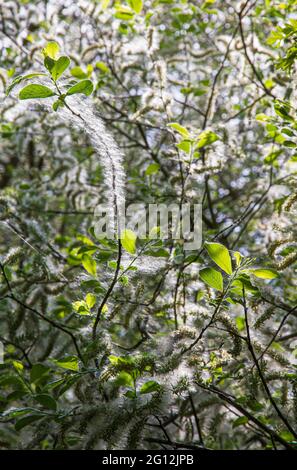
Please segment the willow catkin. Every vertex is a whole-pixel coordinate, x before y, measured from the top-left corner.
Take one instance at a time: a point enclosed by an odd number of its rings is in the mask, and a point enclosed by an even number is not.
[[[292,208],[292,207],[297,201],[297,192],[295,193],[290,195],[286,201],[285,202],[283,206],[283,210],[287,212],[289,212]]]
[[[119,218],[122,213],[122,209],[125,199],[125,172],[123,166],[123,156],[112,136],[106,130],[101,118],[95,114],[94,110],[90,107],[86,106],[86,102],[76,97],[74,101],[70,104],[72,112],[65,108],[59,113],[62,119],[79,128],[87,134],[99,158],[99,161],[103,169],[105,179],[105,183],[108,189],[107,199],[109,212],[114,215],[119,223]],[[114,232],[119,229],[112,218],[110,220],[110,227]]]

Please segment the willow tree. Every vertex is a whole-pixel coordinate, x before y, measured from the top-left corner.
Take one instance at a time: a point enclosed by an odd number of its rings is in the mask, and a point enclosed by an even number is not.
[[[11,449],[174,449],[178,448],[245,449],[292,449],[296,443],[297,392],[296,379],[296,258],[296,91],[297,25],[295,0],[235,1],[143,0],[10,1],[0,4],[1,83],[0,232],[0,320],[4,359],[0,367],[1,405],[0,447]],[[96,235],[96,207],[104,203],[109,211],[117,212],[124,199],[127,204],[202,204],[203,242],[200,248],[186,249],[184,239],[141,237],[129,229],[109,238]]]

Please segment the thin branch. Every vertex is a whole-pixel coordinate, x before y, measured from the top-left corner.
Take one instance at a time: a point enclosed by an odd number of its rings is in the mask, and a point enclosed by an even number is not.
[[[242,290],[243,300],[243,305],[245,318],[245,322],[247,335],[247,342],[248,348],[250,352],[256,367],[263,386],[269,400],[274,409],[281,420],[285,425],[292,435],[297,439],[297,434],[287,419],[283,414],[276,403],[272,395],[268,386],[265,378],[260,366],[253,347],[250,335],[250,330],[248,318],[248,310],[246,302],[244,285]]]

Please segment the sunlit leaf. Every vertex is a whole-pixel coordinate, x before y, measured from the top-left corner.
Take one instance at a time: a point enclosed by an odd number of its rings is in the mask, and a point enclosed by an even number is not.
[[[92,259],[90,255],[86,254],[85,253],[82,257],[82,263],[87,272],[93,276],[97,275],[96,274],[96,264],[95,260]]]
[[[187,129],[179,124],[177,123],[169,123],[168,126],[175,130],[181,135],[184,137],[189,138],[190,135]]]
[[[61,56],[56,62],[51,71],[52,78],[56,81],[57,80],[58,80],[65,70],[69,67],[70,63],[70,59],[66,56]]]
[[[86,301],[82,300],[80,300],[72,303],[72,306],[75,311],[81,315],[90,315],[90,312],[89,307]]]
[[[54,41],[50,41],[52,42],[48,42],[44,49],[42,51],[43,55],[55,60],[57,59],[59,52],[59,48],[60,50],[58,43]]]
[[[19,94],[19,97],[21,100],[39,98],[45,98],[50,97],[55,95],[55,92],[49,88],[43,85],[35,84],[30,84],[32,85],[28,85],[21,90]]]
[[[146,382],[141,386],[140,390],[140,394],[153,393],[151,392],[159,391],[160,389],[160,385],[158,382],[151,380]]]
[[[234,257],[236,261],[236,265],[237,267],[240,266],[243,256],[242,255],[240,252],[237,251],[233,253]]]
[[[145,173],[146,176],[150,176],[157,173],[159,171],[160,165],[157,163],[153,163],[149,165],[146,170]]]
[[[201,270],[200,269],[199,275],[202,280],[209,286],[217,290],[222,291],[223,291],[223,278],[221,273],[213,268],[205,268]]]
[[[266,269],[258,268],[257,269],[253,269],[249,271],[255,276],[262,279],[273,279],[277,277],[278,277],[278,273],[275,271],[270,269]]]
[[[79,94],[83,94],[87,96],[91,94],[93,91],[93,83],[89,80],[82,80],[70,88],[69,89],[66,94],[67,95]]]
[[[15,77],[15,78],[11,84],[7,87],[6,91],[6,95],[7,95],[11,92],[14,87],[23,81],[30,80],[28,79],[34,78],[38,76],[47,76],[45,75],[47,74],[39,72],[41,73],[32,73],[22,76]]]
[[[81,79],[87,78],[88,74],[83,71],[81,67],[77,66],[75,67],[73,67],[70,72],[72,76],[76,78]]]
[[[215,243],[205,242],[205,247],[209,255],[214,262],[224,271],[231,276],[232,272],[232,267],[231,258],[228,249],[221,244],[217,243]]]
[[[90,293],[89,292],[86,296],[86,302],[89,308],[91,309],[96,303],[96,296],[94,294]]]
[[[16,370],[20,372],[22,372],[24,368],[23,364],[19,361],[15,360],[14,362],[13,360],[13,365]]]
[[[128,252],[132,254],[134,254],[136,251],[136,241],[137,237],[135,233],[131,230],[130,229],[126,229],[123,231],[122,232],[120,237],[123,248]]]
[[[213,131],[209,130],[205,130],[198,136],[197,141],[196,148],[202,148],[211,144],[218,140],[219,138]]]
[[[65,369],[73,371],[78,371],[79,367],[78,362],[78,358],[75,356],[68,356],[61,359],[57,360],[54,361],[56,365],[57,365],[62,368]]]
[[[116,5],[116,9],[115,18],[125,21],[129,21],[129,20],[133,19],[134,15],[135,15],[134,11],[130,9],[130,8],[123,5]]]
[[[143,5],[143,1],[141,0],[128,0],[128,3],[133,10],[138,14],[141,12]]]
[[[107,7],[108,7],[111,0],[101,0],[101,6],[104,11]]]

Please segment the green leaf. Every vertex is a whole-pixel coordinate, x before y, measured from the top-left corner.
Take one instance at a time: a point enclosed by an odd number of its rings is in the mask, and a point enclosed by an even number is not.
[[[191,150],[191,141],[185,139],[183,140],[177,144],[176,145],[179,149],[188,154],[190,154]]]
[[[244,424],[248,423],[249,419],[245,416],[242,416],[238,418],[233,422],[232,427],[234,428]]]
[[[116,9],[115,18],[120,19],[124,21],[128,21],[134,18],[134,13],[131,9],[127,7],[122,5],[119,5],[115,7]]]
[[[46,394],[40,394],[35,396],[34,395],[34,399],[44,407],[52,410],[56,411],[57,407],[57,403],[56,402],[50,395]]]
[[[12,362],[12,363],[14,367],[18,372],[22,372],[24,368],[23,364],[19,361],[16,360]]]
[[[134,391],[136,390],[129,390],[123,395],[131,399],[135,399],[137,396],[136,392]]]
[[[244,330],[245,328],[245,318],[243,317],[236,317],[235,320],[236,325],[239,331],[240,332]]]
[[[251,410],[256,412],[261,411],[264,407],[263,405],[256,400],[250,399],[247,403],[247,405]]]
[[[236,261],[236,266],[238,267],[241,263],[241,261],[243,257],[241,253],[237,251],[233,253],[234,257]]]
[[[146,250],[145,252],[148,256],[157,257],[163,257],[167,258],[170,256],[168,252],[165,248],[159,247],[161,248],[154,248]]]
[[[30,372],[30,379],[31,383],[35,383],[39,381],[39,380],[46,375],[49,370],[50,369],[42,364],[34,364]]]
[[[77,371],[79,370],[78,359],[76,356],[68,356],[58,360],[54,360],[55,364],[64,369],[75,371]]]
[[[205,247],[211,259],[224,271],[231,276],[232,272],[232,267],[231,258],[228,249],[221,244],[217,243],[213,243],[205,242]]]
[[[0,414],[1,418],[7,418],[11,419],[22,416],[29,413],[33,411],[33,409],[28,407],[29,408],[12,408],[3,412]]]
[[[69,67],[70,63],[70,59],[66,56],[61,56],[55,63],[55,64],[51,70],[51,74],[54,81],[58,80],[65,70]]]
[[[59,99],[53,103],[52,107],[55,112],[57,111],[59,107],[63,107],[65,106],[64,102],[60,99]]]
[[[249,276],[248,277],[245,273],[241,273],[232,283],[232,292],[236,293],[236,294],[241,296],[242,294],[243,286],[246,292],[250,292],[252,294],[257,294],[258,292],[258,288],[254,287],[251,283]]]
[[[138,14],[140,13],[143,7],[143,1],[141,0],[128,0],[128,3],[133,10]]]
[[[110,2],[110,0],[101,0],[101,6],[103,10],[107,9],[108,6]]]
[[[270,164],[274,163],[277,159],[282,153],[282,149],[275,151],[269,153],[265,156],[264,161],[266,164]]]
[[[132,376],[128,373],[124,371],[121,371],[118,375],[116,379],[116,384],[119,386],[133,387],[133,380]]]
[[[271,117],[264,114],[264,113],[260,113],[256,115],[256,120],[260,122],[266,122],[271,120]]]
[[[149,380],[142,385],[140,389],[140,394],[153,393],[151,392],[159,391],[160,389],[160,385],[158,382],[151,380]]]
[[[119,278],[119,282],[123,285],[125,286],[129,285],[129,280],[128,276],[124,275],[123,275]]]
[[[291,117],[289,113],[290,113],[291,107],[287,104],[289,103],[279,101],[274,104],[274,108],[277,115],[284,119],[284,120],[294,122],[294,118]]]
[[[54,60],[56,60],[58,56],[60,48],[57,42],[52,41],[48,43],[47,44],[43,49],[42,52],[45,57],[48,57]]]
[[[44,65],[49,72],[51,73],[55,65],[56,61],[53,59],[47,56],[46,56],[44,60]]]
[[[83,79],[87,78],[88,75],[83,71],[81,67],[77,66],[73,68],[72,68],[70,72],[72,76],[79,79]]]
[[[265,269],[260,268],[256,269],[253,269],[249,271],[255,276],[262,279],[273,279],[277,277],[278,277],[278,273],[276,271],[269,269]]]
[[[190,135],[187,129],[180,125],[181,124],[175,123],[169,123],[168,126],[172,128],[178,132],[178,133],[184,137],[189,138]]]
[[[202,148],[211,144],[218,140],[219,138],[213,131],[207,130],[205,131],[204,131],[198,136],[196,148]]]
[[[93,276],[96,276],[96,262],[92,259],[90,255],[86,254],[85,253],[82,257],[82,263],[87,272]]]
[[[108,358],[111,363],[111,364],[116,365],[121,365],[119,364],[126,365],[130,365],[134,364],[133,357],[129,356],[117,356],[112,355],[108,356]]]
[[[28,80],[35,77],[40,76],[46,76],[46,73],[31,73],[24,76],[20,76],[16,77],[15,78],[12,82],[7,88],[6,91],[6,95],[10,95],[9,94],[15,86],[22,82],[23,81]]]
[[[18,420],[15,425],[15,429],[16,431],[20,431],[22,429],[26,426],[44,417],[44,414],[41,413],[39,414],[36,413],[25,417]]]
[[[287,140],[286,139],[283,143],[284,146],[290,148],[295,148],[296,146],[296,145],[293,141]]]
[[[130,229],[126,229],[124,230],[123,230],[120,237],[123,248],[128,252],[132,254],[134,254],[136,251],[136,241],[137,237],[135,233],[131,230]]]
[[[101,72],[105,74],[110,73],[110,68],[103,62],[99,61],[97,62],[96,63],[96,68],[98,68]]]
[[[145,175],[148,176],[155,174],[159,171],[160,165],[157,163],[154,163],[150,164],[147,168],[145,172]]]
[[[91,293],[89,293],[87,294],[85,299],[87,304],[90,310],[96,303],[96,296]]]
[[[87,96],[91,94],[93,90],[93,83],[89,80],[86,79],[79,82],[73,86],[68,90],[66,94],[67,96],[75,94],[84,94]]]
[[[199,275],[202,280],[208,285],[213,288],[222,292],[223,290],[223,278],[220,272],[216,270],[213,268],[205,268],[201,270],[200,269]]]
[[[267,44],[272,46],[274,45],[283,39],[283,33],[281,31],[275,30],[276,31],[272,31],[267,39]]]
[[[49,88],[43,85],[35,84],[30,84],[32,85],[28,85],[21,90],[19,94],[19,99],[23,100],[27,99],[44,98],[50,97],[55,95],[55,93]]]
[[[87,304],[84,300],[78,300],[80,301],[73,302],[72,305],[73,309],[78,313],[82,315],[90,315],[90,311],[89,308]]]

